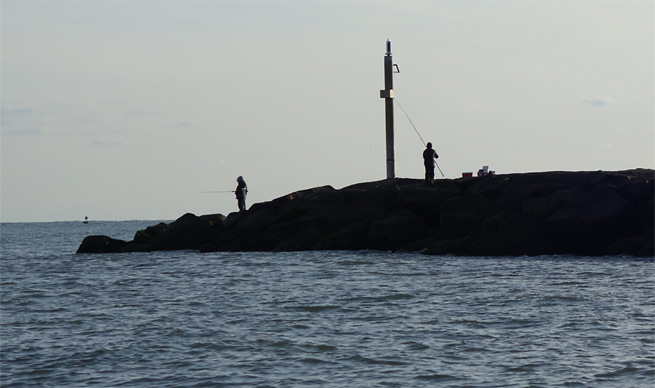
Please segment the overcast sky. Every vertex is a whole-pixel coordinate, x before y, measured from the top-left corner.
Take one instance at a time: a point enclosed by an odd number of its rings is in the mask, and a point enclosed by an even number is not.
[[[617,170],[655,167],[654,1],[83,1],[1,1],[1,218],[2,222],[72,220],[171,220],[189,211],[196,214],[229,213],[238,209],[233,193],[206,194],[202,191],[234,190],[237,176],[243,175],[249,187],[248,206],[306,188],[331,184],[334,188],[386,178],[384,104],[378,92],[384,88],[383,63],[386,39],[392,39],[394,60],[401,72],[394,76],[395,95],[425,140],[433,142],[440,157],[438,164],[448,179],[487,165],[498,174],[543,171]],[[396,107],[396,176],[423,178],[423,144],[402,111]]]

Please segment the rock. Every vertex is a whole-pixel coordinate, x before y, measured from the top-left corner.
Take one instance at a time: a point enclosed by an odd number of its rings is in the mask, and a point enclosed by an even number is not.
[[[372,224],[371,220],[365,220],[339,229],[335,232],[323,238],[316,243],[313,248],[315,250],[357,250],[368,249],[368,234]]]
[[[221,230],[223,229],[223,224],[226,219],[225,215],[219,214],[212,214],[210,215],[204,215],[200,216],[201,219],[209,223],[210,227],[214,229]]]
[[[608,187],[599,187],[587,192],[567,193],[565,197],[559,197],[555,200],[561,203],[561,207],[545,219],[545,231],[560,250],[567,253],[586,254],[593,253],[602,254],[608,243],[617,238],[622,239],[635,234],[638,221],[636,209],[633,204]]]
[[[440,219],[440,223],[442,230],[448,233],[461,236],[474,234],[479,226],[483,212],[489,205],[489,201],[481,194],[477,192],[468,190],[459,196],[453,197],[443,202],[439,209]]]
[[[115,239],[102,235],[95,235],[93,236],[89,236],[84,238],[81,244],[76,253],[112,253],[121,251],[124,247],[128,245],[128,242],[121,240]]]
[[[285,223],[272,225],[267,230],[266,234],[278,241],[279,243],[275,250],[286,251],[311,250],[318,241],[334,232],[334,229],[329,226],[325,216],[319,216],[317,217],[302,217],[297,220]]]
[[[470,178],[436,180],[434,186],[426,186],[422,180],[401,178],[356,184],[338,190],[325,186],[295,192],[268,202],[254,204],[248,211],[230,214],[226,217],[219,214],[200,216],[186,214],[170,224],[161,223],[139,231],[131,242],[123,242],[103,236],[89,236],[80,247],[80,252],[145,251],[157,250],[196,249],[203,251],[246,251],[351,250],[364,249],[421,251],[427,254],[490,255],[531,255],[554,254],[653,256],[654,192],[654,171],[642,169],[614,172],[555,172],[512,174]]]
[[[640,235],[627,238],[610,243],[606,250],[606,254],[611,255],[627,254],[639,257],[650,257],[655,256],[655,247],[654,242],[655,228],[651,226]]]
[[[134,240],[121,249],[122,252],[169,250],[199,249],[205,245],[214,241],[222,228],[222,222],[223,216],[219,215],[198,217],[189,212],[170,224],[161,223],[155,226],[150,227],[136,233]]]
[[[527,255],[531,256],[549,254],[557,252],[552,246],[544,232],[539,228],[535,226],[510,226],[505,228],[500,229],[495,232],[479,237],[470,242],[462,253],[475,256],[520,256]]]
[[[447,234],[435,233],[432,238],[423,243],[428,247],[423,250],[424,255],[446,255],[450,254],[461,255],[465,253],[467,247],[471,244],[472,238],[467,236],[463,237],[455,237]]]
[[[162,222],[154,226],[150,226],[143,230],[137,231],[133,240],[133,243],[141,244],[146,245],[150,243],[154,239],[159,236],[163,235],[165,231],[169,229],[169,225]]]
[[[373,223],[369,229],[367,237],[369,249],[385,250],[394,249],[425,237],[428,231],[428,222],[418,217],[408,210],[400,210],[393,213],[381,220]]]
[[[434,225],[439,224],[440,212],[440,207],[444,201],[460,196],[461,192],[459,187],[453,181],[440,181],[434,186],[419,185],[398,190],[397,205],[401,208],[407,209],[416,215],[425,219],[429,224]]]

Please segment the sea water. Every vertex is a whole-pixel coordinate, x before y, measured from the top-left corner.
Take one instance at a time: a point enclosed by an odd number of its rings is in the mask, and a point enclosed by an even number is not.
[[[199,253],[192,251],[114,254],[74,254],[83,237],[95,233],[130,240],[136,231],[156,223],[150,222],[33,223],[1,224],[0,386],[5,387],[528,387],[652,387],[655,383],[655,272],[652,258],[551,256],[531,257],[461,257],[366,251],[328,251],[281,253]]]

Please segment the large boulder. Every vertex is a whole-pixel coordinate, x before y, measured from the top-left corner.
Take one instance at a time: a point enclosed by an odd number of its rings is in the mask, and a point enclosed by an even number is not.
[[[128,242],[102,235],[92,235],[84,238],[76,253],[113,253],[118,252],[125,248],[128,244]]]
[[[556,246],[563,252],[584,254],[591,253],[602,254],[609,243],[617,239],[624,239],[637,233],[638,215],[634,205],[609,187],[600,187],[587,192],[568,192],[563,195],[556,196],[553,200],[561,203],[561,208],[546,218],[545,223],[545,231]]]
[[[489,200],[479,193],[474,191],[465,191],[462,195],[448,199],[442,203],[439,209],[440,219],[440,225],[443,231],[449,233],[462,236],[474,234],[478,230],[483,212],[489,207]]]
[[[386,217],[378,221],[372,223],[367,235],[368,247],[371,249],[385,250],[398,248],[424,238],[427,234],[429,230],[428,223],[423,219],[418,217],[408,210],[399,210],[390,214]]]

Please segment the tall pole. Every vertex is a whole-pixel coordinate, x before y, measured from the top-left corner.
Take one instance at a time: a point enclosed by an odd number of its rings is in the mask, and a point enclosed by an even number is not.
[[[395,167],[394,144],[394,118],[393,99],[394,95],[393,88],[393,66],[391,48],[391,41],[387,39],[386,46],[386,53],[384,57],[384,69],[385,89],[380,91],[380,97],[385,99],[386,142],[386,153],[387,175],[387,179],[391,179],[395,178]]]

